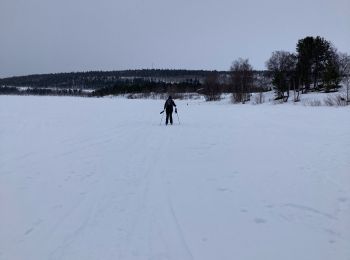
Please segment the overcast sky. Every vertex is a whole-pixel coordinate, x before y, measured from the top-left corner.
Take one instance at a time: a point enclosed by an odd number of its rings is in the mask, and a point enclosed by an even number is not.
[[[0,0],[0,77],[38,73],[64,72],[94,70],[113,70],[147,68],[206,69],[227,70],[234,59],[241,57],[249,59],[255,69],[264,69],[265,62],[270,56],[272,51],[281,50],[294,51],[297,40],[306,36],[320,35],[331,41],[341,51],[350,53],[350,0],[222,0]]]

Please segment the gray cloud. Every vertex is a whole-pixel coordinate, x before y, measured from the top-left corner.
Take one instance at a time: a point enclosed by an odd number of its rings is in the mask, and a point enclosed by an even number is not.
[[[350,52],[350,2],[346,0],[296,0],[292,1],[274,0],[249,0],[243,1],[215,0],[150,0],[146,1],[136,0],[95,0],[0,0],[0,77],[36,73],[93,70],[102,70],[144,68],[167,68],[212,69],[224,70],[228,69],[233,59],[240,57],[248,58],[255,68],[264,69],[264,63],[274,50],[294,51],[297,40],[308,35],[320,35],[333,42],[340,51]]]

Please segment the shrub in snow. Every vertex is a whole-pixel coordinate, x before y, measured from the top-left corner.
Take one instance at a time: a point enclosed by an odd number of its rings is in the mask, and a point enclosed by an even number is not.
[[[347,104],[346,98],[343,95],[339,94],[338,95],[332,96],[327,96],[324,101],[325,105],[330,106],[346,106]]]

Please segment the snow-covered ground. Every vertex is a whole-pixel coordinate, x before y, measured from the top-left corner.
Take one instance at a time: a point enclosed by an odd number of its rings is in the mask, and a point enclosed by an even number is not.
[[[121,98],[92,99],[65,97],[40,97],[0,96],[0,260],[7,260],[148,259],[249,260],[350,260],[350,108],[311,107],[288,105],[229,105],[224,102],[177,101],[181,125],[175,115],[175,126],[159,126],[163,100],[129,100]]]

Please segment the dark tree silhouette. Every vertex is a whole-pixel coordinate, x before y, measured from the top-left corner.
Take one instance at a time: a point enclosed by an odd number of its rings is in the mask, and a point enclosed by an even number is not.
[[[285,51],[275,51],[270,58],[266,63],[266,65],[271,74],[272,80],[272,85],[273,83],[276,99],[282,99],[286,102],[288,100],[291,87],[295,88],[296,68],[297,60],[296,55]]]
[[[233,102],[236,103],[242,102],[243,104],[248,101],[250,100],[250,94],[253,87],[254,77],[254,75],[252,67],[249,63],[249,59],[245,59],[239,58],[233,62],[231,68],[230,67],[231,78],[232,94]]]
[[[204,94],[207,101],[212,101],[219,100],[221,96],[221,88],[219,82],[219,75],[217,71],[212,71],[214,72],[209,73],[206,78],[203,85],[203,94]]]

